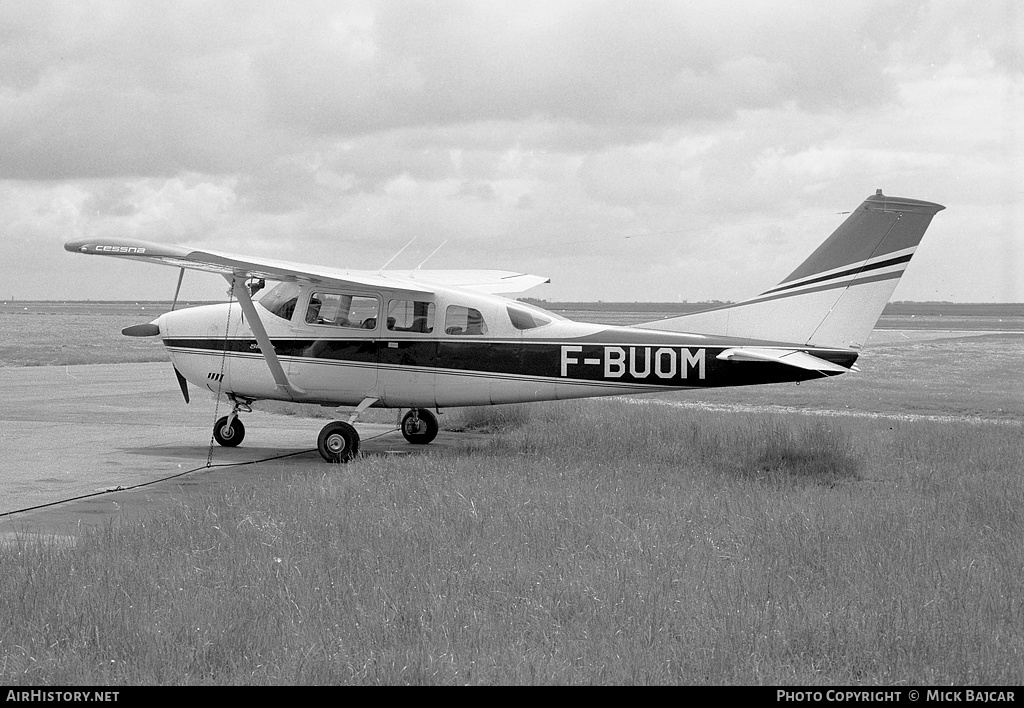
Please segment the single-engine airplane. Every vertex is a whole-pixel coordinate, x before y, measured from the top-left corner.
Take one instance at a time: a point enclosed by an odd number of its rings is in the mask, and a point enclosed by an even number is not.
[[[348,462],[358,454],[359,436],[352,423],[369,407],[408,408],[400,429],[410,444],[429,444],[439,432],[437,419],[430,409],[656,392],[682,389],[789,382],[828,377],[855,370],[856,359],[934,215],[945,207],[925,201],[886,196],[879,190],[863,202],[803,263],[779,284],[744,302],[632,326],[609,326],[577,322],[500,295],[521,292],[549,280],[543,277],[502,271],[391,270],[367,271],[342,270],[119,238],[76,239],[64,245],[70,252],[126,258],[221,274],[228,281],[233,302],[169,311],[151,323],[124,328],[124,335],[161,337],[187,404],[188,383],[227,397],[234,408],[215,423],[213,436],[221,446],[238,446],[246,432],[239,415],[261,398],[354,408],[347,421],[330,422],[319,433],[317,448],[328,462]],[[256,302],[251,295],[268,280],[278,282]]]

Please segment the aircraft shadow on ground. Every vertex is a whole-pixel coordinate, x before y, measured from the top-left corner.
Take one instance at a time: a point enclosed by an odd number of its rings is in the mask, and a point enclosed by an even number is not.
[[[299,459],[320,459],[315,448],[261,446],[249,446],[233,449],[218,447],[214,449],[214,463],[240,463],[289,455]],[[175,458],[190,462],[201,460],[205,461],[209,453],[209,447],[205,445],[158,445],[143,447],[127,447],[117,448],[118,452],[137,456]]]
[[[236,448],[215,447],[213,453],[212,465],[259,463],[289,459],[304,463],[312,462],[325,464],[315,448],[264,446],[247,446]],[[122,454],[153,458],[165,458],[194,466],[205,463],[209,453],[209,447],[205,445],[155,445],[142,447],[121,447],[116,450]],[[430,446],[414,446],[401,441],[369,441],[360,448],[360,457],[396,455],[424,454],[432,452]],[[440,445],[434,450],[441,450]]]

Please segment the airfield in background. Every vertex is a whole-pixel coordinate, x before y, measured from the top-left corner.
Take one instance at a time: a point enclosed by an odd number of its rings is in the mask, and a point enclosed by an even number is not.
[[[971,331],[1024,331],[1024,303],[901,302],[888,303],[875,329],[955,329]],[[695,303],[583,302],[579,303],[547,301],[530,298],[519,298],[524,302],[530,303],[571,319],[602,324],[630,325],[718,307],[729,303],[718,301]],[[104,315],[154,319],[173,307],[170,301],[22,301],[8,299],[0,302],[0,314],[47,315]],[[216,303],[211,302],[183,301],[176,304],[176,309]],[[5,364],[0,358],[0,367]]]

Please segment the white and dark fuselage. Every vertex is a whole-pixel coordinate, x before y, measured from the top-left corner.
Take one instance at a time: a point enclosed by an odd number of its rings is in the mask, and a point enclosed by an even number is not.
[[[548,281],[544,277],[505,271],[351,271],[119,238],[77,239],[64,244],[69,252],[129,259],[220,274],[229,282],[235,302],[166,313],[153,323],[125,328],[126,336],[160,336],[168,350],[187,401],[187,382],[233,400],[232,412],[214,424],[214,438],[223,446],[238,446],[245,433],[238,416],[255,399],[275,399],[334,406],[356,406],[348,422],[330,422],[319,434],[317,446],[325,460],[344,463],[358,454],[359,436],[352,424],[367,407],[410,408],[400,428],[410,444],[428,444],[439,430],[430,408],[485,405],[698,388],[803,381],[849,372],[940,204],[884,195],[880,190],[866,199],[788,278],[753,299],[628,328],[574,322],[495,294],[520,292]],[[280,282],[254,304],[248,285],[266,280]]]
[[[261,348],[238,303],[206,306],[166,313],[158,321],[160,334],[175,367],[191,384],[241,399],[278,399],[352,407],[373,398],[377,407],[424,408],[484,405],[662,391],[676,389],[799,381],[848,371],[858,356],[856,351],[575,322],[497,295],[438,288],[433,294],[346,290],[283,282],[255,306],[287,378],[301,394],[282,390],[273,377]],[[773,352],[801,351],[836,366],[808,369],[768,360],[751,360],[729,355],[738,351]],[[320,308],[336,307],[323,318]]]

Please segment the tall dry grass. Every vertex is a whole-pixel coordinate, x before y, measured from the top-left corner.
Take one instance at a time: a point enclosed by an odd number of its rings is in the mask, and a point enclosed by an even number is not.
[[[265,478],[216,496],[190,498],[169,514],[83,536],[76,547],[27,543],[0,552],[0,682],[20,684],[183,683],[792,684],[920,683],[1019,684],[1024,677],[1024,554],[1021,518],[1023,444],[1019,428],[850,421],[703,413],[608,400],[497,409],[494,416],[473,411],[451,424],[499,429],[484,447],[408,458],[382,457]]]

